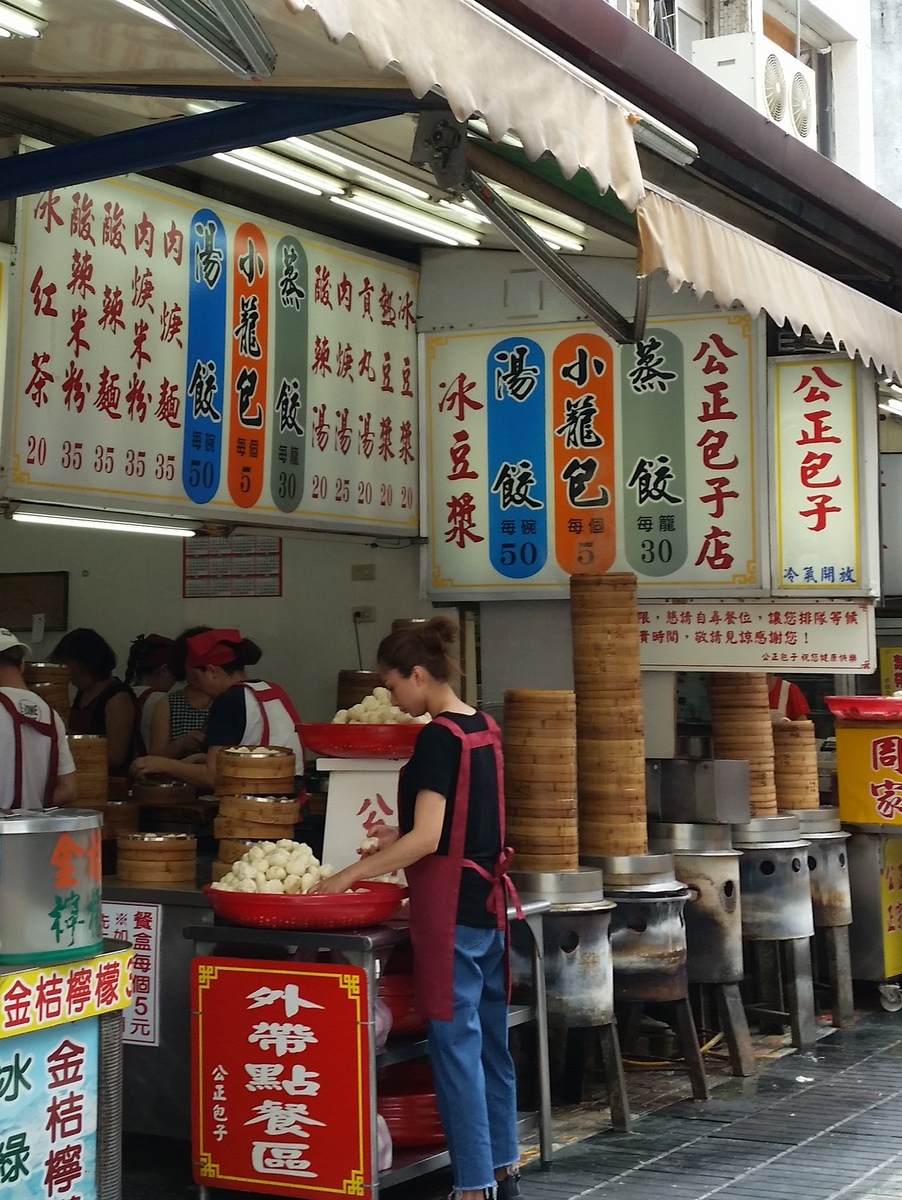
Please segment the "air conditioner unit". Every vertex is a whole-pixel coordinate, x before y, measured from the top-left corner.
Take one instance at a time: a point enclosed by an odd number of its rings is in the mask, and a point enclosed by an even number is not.
[[[694,65],[790,134],[817,149],[816,103],[816,78],[813,70],[761,34],[741,33],[695,41],[692,47],[692,60]]]

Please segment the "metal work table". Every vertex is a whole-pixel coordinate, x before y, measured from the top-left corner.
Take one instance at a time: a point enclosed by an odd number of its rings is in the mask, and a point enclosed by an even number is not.
[[[340,931],[295,931],[240,927],[223,924],[184,927],[183,936],[194,942],[196,955],[275,958],[281,961],[309,961],[321,951],[328,951],[335,958],[366,970],[369,984],[369,1022],[374,1025],[374,1009],[381,963],[392,949],[408,939],[408,930],[405,922],[397,921],[369,929]],[[520,1116],[519,1127],[522,1134],[538,1127],[541,1167],[551,1166],[552,1148],[551,1111],[547,1017],[544,971],[543,915],[549,908],[547,901],[533,901],[522,905],[523,921],[531,936],[533,1004],[512,1006],[509,1013],[509,1028],[534,1021],[537,1029],[537,1072],[539,1099],[538,1112]],[[396,1151],[391,1169],[377,1173],[377,1138],[372,1136],[373,1178],[378,1178],[380,1188],[392,1187],[449,1164],[449,1155],[446,1149],[418,1148]],[[422,1058],[429,1054],[425,1038],[389,1045],[380,1055],[371,1050],[371,1111],[376,1113],[376,1068],[393,1063]],[[199,1194],[205,1200],[209,1191],[201,1185]],[[508,914],[511,921],[519,919],[512,908]]]

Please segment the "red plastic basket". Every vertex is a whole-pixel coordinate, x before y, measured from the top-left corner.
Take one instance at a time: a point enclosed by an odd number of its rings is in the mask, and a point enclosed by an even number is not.
[[[381,924],[395,916],[406,894],[406,889],[395,884],[377,881],[358,884],[354,891],[336,894],[290,895],[234,892],[206,887],[204,891],[216,915],[236,925],[277,929],[300,929],[323,930],[343,928],[358,928]]]
[[[902,721],[902,698],[879,696],[829,696],[824,699],[832,715],[844,720],[873,721]]]
[[[408,974],[383,974],[379,981],[378,994],[388,1006],[392,1016],[391,1034],[400,1035],[411,1035],[425,1032],[426,1024],[417,1009],[414,1000],[414,991],[413,976]]]
[[[437,1109],[431,1069],[428,1063],[403,1063],[379,1070],[377,1077],[377,1111],[386,1120],[395,1148],[442,1145],[445,1139]]]
[[[325,757],[366,758],[409,758],[413,751],[415,740],[423,726],[419,723],[405,724],[352,724],[313,723],[301,725],[301,737],[305,748]]]

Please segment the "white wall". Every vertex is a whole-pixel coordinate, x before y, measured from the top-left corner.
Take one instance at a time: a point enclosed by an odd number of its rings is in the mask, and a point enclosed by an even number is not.
[[[383,549],[360,543],[283,539],[283,594],[281,598],[193,600],[182,599],[182,545],[176,539],[114,533],[60,531],[0,521],[0,571],[69,571],[69,627],[94,626],[112,644],[119,658],[119,672],[124,672],[130,642],[137,634],[155,632],[171,636],[194,624],[235,627],[262,646],[261,675],[286,687],[304,720],[329,720],[334,713],[337,671],[358,667],[352,615],[355,606],[374,606],[377,620],[360,626],[364,668],[371,669],[377,644],[395,618],[430,614],[433,606],[419,599],[418,548]],[[351,582],[351,564],[375,563],[375,582]],[[33,648],[35,659],[48,655],[62,634],[54,632]]]

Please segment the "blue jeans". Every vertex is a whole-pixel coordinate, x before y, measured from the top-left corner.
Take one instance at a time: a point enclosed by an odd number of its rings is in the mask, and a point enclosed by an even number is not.
[[[504,934],[499,930],[456,925],[453,969],[454,1007],[451,1021],[429,1020],[427,1026],[438,1108],[450,1154],[455,1191],[478,1190],[495,1187],[494,1169],[516,1163],[519,1156],[516,1121],[516,1094],[514,1065],[508,1048],[507,1003],[504,973]]]

